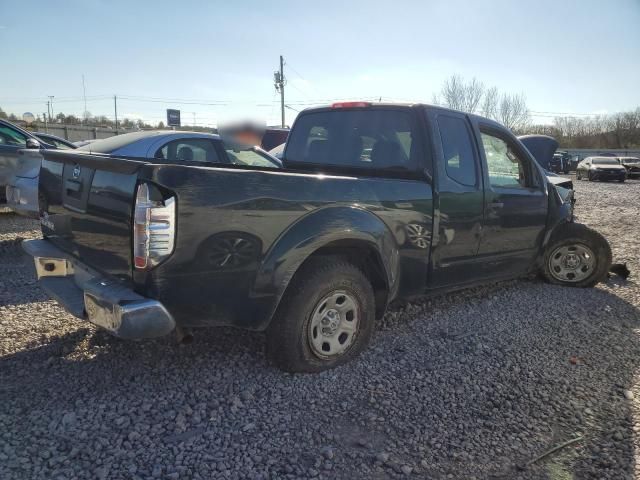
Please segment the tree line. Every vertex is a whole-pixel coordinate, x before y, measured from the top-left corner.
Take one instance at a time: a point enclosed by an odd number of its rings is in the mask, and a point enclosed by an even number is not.
[[[573,117],[556,117],[552,125],[532,125],[527,133],[535,133],[554,136],[564,148],[590,148],[613,149],[631,149],[640,148],[640,106],[632,111],[616,113],[611,115],[602,115],[581,118]]]
[[[552,124],[536,124],[531,121],[531,117],[524,94],[501,93],[496,87],[487,87],[476,79],[466,80],[458,75],[453,75],[444,82],[440,92],[433,97],[433,103],[466,112],[478,114],[497,121],[519,135],[526,134],[540,134],[552,136],[557,139],[563,148],[596,148],[625,149],[640,148],[640,107],[630,111],[606,115],[578,117],[574,116],[559,116],[554,118]]]
[[[65,114],[61,112],[52,118],[49,122],[59,125],[79,125],[93,127],[97,127],[116,128],[115,121],[103,115],[99,116],[94,116],[87,112],[82,118],[72,114]],[[157,124],[153,125],[140,119],[133,120],[126,117],[118,121],[118,128],[127,129],[137,129],[164,128],[164,122],[161,121]],[[12,113],[6,113],[0,106],[0,118],[14,122],[22,120]],[[44,116],[36,115],[36,122],[44,124],[45,120]]]

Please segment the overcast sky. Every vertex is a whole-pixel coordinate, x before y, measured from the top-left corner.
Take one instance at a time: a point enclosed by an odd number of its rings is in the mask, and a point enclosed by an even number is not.
[[[221,120],[250,116],[271,123],[279,122],[279,107],[272,81],[280,53],[285,57],[287,123],[307,104],[347,98],[379,98],[429,102],[447,77],[455,73],[475,78],[504,92],[525,93],[534,121],[550,121],[553,112],[569,113],[614,112],[640,107],[640,0],[499,0],[333,1],[210,1],[22,0],[0,0],[0,43],[3,54],[0,78],[0,108],[20,115],[27,110],[37,114],[46,111],[47,96],[52,95],[54,112],[82,114],[82,74],[85,78],[88,110],[95,115],[113,116],[113,97],[117,93],[119,117],[142,118],[154,123],[165,118],[165,108],[180,108],[184,124],[192,123],[194,111],[197,124],[215,124]]]

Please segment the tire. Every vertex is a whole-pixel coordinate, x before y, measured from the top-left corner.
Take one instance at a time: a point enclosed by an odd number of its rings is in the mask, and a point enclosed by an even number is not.
[[[624,183],[625,182],[625,178],[623,178],[619,180],[620,183]]]
[[[576,180],[582,180],[582,176],[578,173],[576,173]]]
[[[589,172],[587,176],[588,181],[591,182],[593,181],[592,174]]]
[[[560,226],[553,234],[543,256],[542,273],[546,281],[553,284],[584,288],[593,286],[606,279],[612,262],[612,256],[610,247],[606,239],[599,233],[581,224],[575,223],[568,223]],[[579,257],[578,267],[572,269],[574,261],[572,257]],[[591,263],[587,257],[592,258]],[[570,268],[565,268],[568,264]]]
[[[310,261],[295,274],[287,290],[267,331],[267,357],[281,369],[290,372],[317,372],[339,366],[353,359],[365,349],[371,338],[375,321],[375,304],[373,288],[364,273],[354,265],[336,257],[320,258]],[[323,354],[325,346],[345,348],[339,341],[346,333],[340,329],[348,327],[352,332],[345,341],[346,350],[338,353]],[[346,303],[355,305],[349,322],[349,311],[341,311],[338,304],[341,295],[347,298]],[[328,327],[323,326],[327,316],[321,317],[325,314],[333,316],[337,313],[337,328],[332,322]]]

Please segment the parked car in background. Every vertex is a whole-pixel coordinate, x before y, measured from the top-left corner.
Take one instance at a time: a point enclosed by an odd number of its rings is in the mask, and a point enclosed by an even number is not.
[[[636,157],[618,157],[618,162],[623,166],[624,166],[627,172],[627,178],[636,178],[640,177],[640,159]]]
[[[82,152],[144,158],[159,159],[184,163],[195,162],[200,165],[202,162],[244,165],[268,165],[281,166],[281,161],[270,155],[260,147],[236,144],[224,141],[218,135],[200,132],[161,130],[152,130],[134,132],[94,141],[78,148],[77,151]]]
[[[626,168],[618,162],[617,157],[603,156],[596,156],[592,157],[588,157],[578,164],[576,171],[576,180],[581,180],[586,179],[590,181],[599,180],[611,180],[624,182],[626,178]]]
[[[269,151],[280,145],[285,143],[287,139],[290,130],[287,128],[277,128],[267,127],[262,138],[261,146],[264,150]]]
[[[569,174],[571,170],[571,156],[568,152],[559,150],[554,154],[560,156],[562,160],[562,173],[567,174]]]
[[[79,147],[71,142],[65,139],[47,133],[35,132],[34,134],[38,139],[47,144],[57,149],[75,149]]]
[[[40,142],[34,134],[17,126],[10,122],[0,119],[0,202],[7,202],[7,206],[19,213],[37,213],[37,177],[41,161],[40,148],[54,148]],[[35,192],[28,187],[35,184],[36,188]]]
[[[550,171],[554,173],[561,173],[562,171],[562,158],[559,154],[554,154],[550,162],[549,168],[549,172]]]
[[[611,262],[611,248],[600,234],[573,221],[571,205],[566,203],[522,143],[506,127],[486,118],[447,109],[423,105],[341,102],[330,106],[305,110],[298,115],[286,144],[282,163],[255,149],[236,150],[213,135],[158,132],[134,133],[96,142],[74,151],[45,151],[39,186],[49,200],[41,221],[44,239],[23,242],[24,250],[33,257],[40,284],[70,312],[124,338],[154,338],[175,330],[201,326],[232,326],[252,330],[266,330],[267,354],[278,367],[295,372],[316,372],[348,362],[367,347],[377,318],[381,318],[390,302],[539,272],[553,284],[587,288],[606,278]]]

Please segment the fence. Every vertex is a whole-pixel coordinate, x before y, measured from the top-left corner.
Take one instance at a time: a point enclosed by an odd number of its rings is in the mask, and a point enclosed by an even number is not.
[[[95,127],[79,125],[69,125],[35,122],[27,126],[23,124],[21,126],[26,129],[34,132],[47,133],[66,139],[72,142],[93,139],[99,139],[108,138],[115,135],[133,132],[135,129],[126,129],[120,128],[116,129],[108,127]],[[23,122],[16,122],[15,123],[20,124]]]
[[[43,133],[48,133],[63,138],[72,142],[94,139],[102,139],[117,135],[139,131],[141,129],[135,128],[128,129],[120,127],[117,129],[109,127],[97,127],[78,125],[70,125],[51,123],[35,122],[27,126],[24,121],[16,121],[15,123],[28,130]],[[201,128],[195,127],[196,131],[200,131],[208,133],[217,133],[217,129],[211,128]],[[179,130],[193,130],[193,127],[185,126],[176,128]]]
[[[581,159],[591,156],[598,156],[604,154],[606,154],[624,157],[636,157],[640,158],[640,150],[636,149],[574,149],[570,148],[566,149],[560,147],[559,150],[563,150],[568,152],[572,157],[577,156]]]

